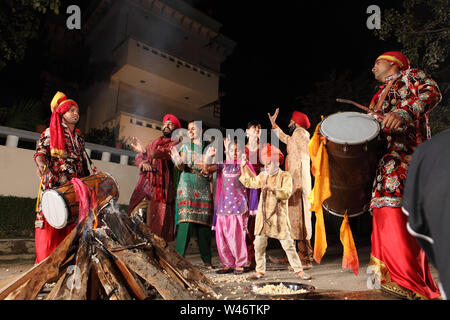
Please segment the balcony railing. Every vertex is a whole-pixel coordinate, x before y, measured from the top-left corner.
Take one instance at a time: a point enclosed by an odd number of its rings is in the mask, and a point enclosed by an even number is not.
[[[86,141],[85,147],[88,155],[91,157],[92,152],[101,153],[101,161],[107,162],[111,162],[112,156],[115,155],[120,157],[119,163],[123,165],[132,165],[132,161],[129,160],[134,158],[137,153],[132,151],[119,149],[87,142]],[[1,126],[0,127],[0,137],[6,137],[5,147],[6,146],[17,148],[20,141],[32,142],[37,143],[41,135],[36,132],[32,132],[24,130]]]

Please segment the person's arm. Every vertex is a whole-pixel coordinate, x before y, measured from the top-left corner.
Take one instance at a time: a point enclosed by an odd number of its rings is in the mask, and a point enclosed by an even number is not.
[[[247,161],[245,154],[242,156],[241,169],[241,175],[239,179],[240,182],[247,188],[253,189],[257,189],[261,188],[261,184],[260,175],[256,176],[253,174],[248,166]]]
[[[290,173],[285,171],[283,174],[282,179],[282,183],[281,188],[271,188],[274,193],[276,198],[280,200],[288,200],[290,197],[292,193],[293,187],[293,182],[292,177]]]
[[[405,87],[400,90],[405,90],[409,94],[401,100],[401,104],[397,105],[391,112],[386,115],[382,122],[382,128],[395,130],[399,129],[405,125],[409,125],[418,120],[426,113],[432,110],[442,99],[442,95],[435,81],[429,77],[423,72],[423,71],[419,71],[403,76],[408,78],[408,82],[411,84],[409,88]]]
[[[274,132],[277,136],[283,143],[287,144],[287,139],[288,141],[289,136],[284,133],[278,126],[276,123],[276,120],[279,112],[279,108],[278,107],[275,111],[274,115],[271,116],[269,112],[268,115],[268,116],[272,126],[272,129],[274,129]]]
[[[217,171],[217,167],[215,163],[215,158],[216,152],[215,148],[211,147],[207,150],[205,157],[204,155],[204,160],[202,166],[202,173],[206,175],[210,174],[216,171]]]
[[[41,136],[36,146],[36,150],[34,154],[33,158],[37,166],[37,170],[36,172],[38,177],[40,178],[47,172],[48,168],[48,162],[50,151],[49,153],[50,144],[50,140],[49,129],[47,128],[41,135]]]
[[[182,151],[184,147],[182,147],[179,154],[175,147],[171,149],[171,158],[176,168],[177,168],[181,171],[183,171],[184,170],[186,165],[185,163],[186,162],[182,160],[185,159],[185,153]]]

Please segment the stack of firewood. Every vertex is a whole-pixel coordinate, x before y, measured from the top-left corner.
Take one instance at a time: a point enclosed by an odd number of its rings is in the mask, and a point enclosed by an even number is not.
[[[214,298],[216,294],[211,281],[197,268],[181,256],[161,238],[151,232],[151,231],[138,215],[130,217],[120,212],[116,203],[111,201],[96,216],[93,211],[67,236],[49,257],[31,269],[17,280],[0,290],[0,300],[7,299],[32,300],[39,298],[50,300],[88,300],[173,299],[189,300]]]

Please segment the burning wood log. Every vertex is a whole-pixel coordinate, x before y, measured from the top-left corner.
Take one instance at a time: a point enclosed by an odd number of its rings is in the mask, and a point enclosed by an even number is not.
[[[112,200],[97,213],[92,212],[67,236],[49,257],[31,269],[20,278],[0,290],[0,299],[33,300],[44,294],[43,287],[46,286],[46,300],[74,300],[97,299],[113,300],[150,299],[155,297],[155,289],[162,299],[180,299],[187,300],[207,298],[215,294],[212,282],[208,280],[202,272],[182,257],[161,238],[154,234],[138,216],[130,217],[120,212],[116,203]]]

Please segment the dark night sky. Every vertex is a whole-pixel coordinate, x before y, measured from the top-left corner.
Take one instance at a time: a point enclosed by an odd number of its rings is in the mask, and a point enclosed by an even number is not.
[[[296,98],[311,89],[314,82],[324,80],[332,69],[340,72],[346,70],[357,73],[367,72],[367,77],[373,77],[370,71],[375,58],[383,52],[398,49],[397,45],[379,41],[366,26],[366,21],[369,16],[366,12],[368,5],[377,4],[382,9],[401,5],[392,1],[375,1],[336,1],[332,2],[314,1],[217,1],[194,1],[197,7],[223,24],[221,33],[238,43],[234,51],[222,65],[222,71],[226,77],[221,84],[225,92],[223,126],[230,128],[242,127],[253,118],[263,121],[263,126],[269,126],[267,112],[275,110],[275,106],[280,106],[280,117],[289,117]]]

